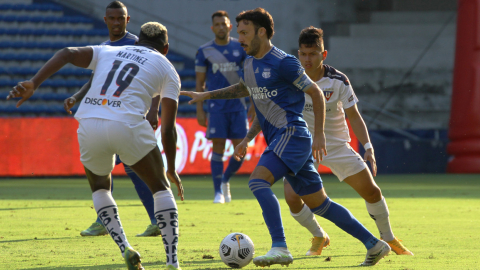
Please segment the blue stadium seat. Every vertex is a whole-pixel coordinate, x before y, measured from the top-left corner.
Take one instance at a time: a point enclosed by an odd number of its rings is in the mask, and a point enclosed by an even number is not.
[[[181,76],[183,76],[187,77],[185,76],[195,76],[195,70],[191,69],[186,69],[178,71],[179,76],[183,77]]]
[[[196,113],[196,105],[180,105],[178,108],[178,112],[181,113]]]
[[[187,96],[179,96],[179,103],[182,103],[187,102],[191,100],[191,98]]]
[[[6,3],[4,4],[0,4],[0,10],[11,10],[13,6],[13,4]]]
[[[184,81],[186,82],[181,82],[182,89],[183,88],[195,88],[196,84],[196,82],[194,81]]]

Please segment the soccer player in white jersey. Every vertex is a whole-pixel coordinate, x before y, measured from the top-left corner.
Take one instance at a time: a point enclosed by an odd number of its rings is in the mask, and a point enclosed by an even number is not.
[[[325,101],[321,89],[307,76],[299,61],[294,56],[289,55],[272,45],[271,40],[274,33],[274,22],[270,14],[262,8],[241,12],[236,18],[238,39],[248,56],[244,63],[244,71],[239,83],[222,89],[206,92],[180,92],[193,98],[190,103],[202,101],[206,99],[228,99],[244,97],[250,95],[253,99],[256,112],[256,116],[245,138],[235,147],[234,155],[238,160],[244,157],[249,143],[262,130],[268,146],[263,153],[249,180],[249,187],[256,198],[263,212],[263,216],[272,240],[271,248],[266,254],[252,259],[255,265],[264,267],[274,264],[288,265],[293,262],[293,257],[287,247],[280,211],[280,205],[271,188],[274,183],[285,177],[295,191],[308,206],[312,212],[329,220],[343,230],[359,240],[368,251],[363,265],[374,265],[391,251],[388,244],[378,239],[372,234],[344,207],[328,198],[319,175],[314,166],[313,158],[320,160],[326,155],[324,128]],[[313,139],[302,116],[305,99],[305,94],[311,96],[314,105],[315,123],[315,135]]]
[[[168,40],[167,29],[159,23],[149,22],[141,26],[138,44],[127,46],[92,46],[62,49],[53,56],[37,73],[31,80],[18,83],[12,90],[7,98],[21,97],[17,107],[34,94],[40,84],[68,63],[95,71],[92,85],[74,117],[79,121],[78,137],[82,162],[91,187],[94,206],[103,224],[118,247],[125,259],[128,269],[142,269],[140,254],[131,247],[122,228],[116,204],[110,192],[111,172],[115,163],[115,154],[119,155],[122,161],[133,169],[149,187],[154,197],[155,216],[162,235],[168,269],[180,269],[177,255],[178,235],[178,213],[176,203],[170,187],[169,180],[174,182],[178,190],[178,195],[183,201],[183,188],[179,177],[175,169],[176,143],[176,133],[175,124],[180,88],[180,79],[173,66],[165,56],[168,51]],[[167,170],[166,174],[161,156],[153,130],[145,119],[145,115],[154,97],[159,95],[161,99],[161,121],[162,141],[167,161]]]
[[[373,147],[370,141],[367,128],[357,108],[358,100],[346,75],[330,66],[323,64],[328,52],[324,49],[323,36],[323,30],[311,26],[302,30],[299,37],[299,59],[307,74],[323,91],[326,102],[325,127],[326,144],[328,155],[318,163],[330,168],[339,180],[348,184],[365,200],[367,211],[375,222],[380,233],[381,238],[386,241],[394,252],[399,255],[413,255],[394,235],[390,226],[388,207],[380,189],[373,178],[376,174],[377,170]],[[288,181],[284,181],[285,198],[290,208],[291,214],[300,224],[308,229],[313,234],[312,246],[306,255],[320,255],[324,246],[328,245],[330,241],[328,236],[316,221],[314,216],[308,207],[294,191]],[[315,133],[315,125],[312,100],[307,94],[303,112],[304,118],[311,133]],[[349,144],[350,140],[349,132],[345,117],[346,113],[355,134],[364,147],[365,154],[363,159]],[[372,168],[372,174],[365,163],[369,161]]]

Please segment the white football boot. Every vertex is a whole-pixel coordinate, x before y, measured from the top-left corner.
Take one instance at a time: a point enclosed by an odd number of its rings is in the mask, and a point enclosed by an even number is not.
[[[287,266],[292,263],[293,263],[293,257],[287,248],[283,247],[274,247],[269,251],[268,251],[266,255],[260,256],[257,257],[253,259],[253,263],[257,266],[266,267],[264,266],[269,266],[275,264],[279,264],[283,266]]]
[[[225,183],[222,182],[221,187],[223,195],[224,195],[225,203],[227,203],[231,202],[231,197],[230,186],[229,182]]]
[[[225,203],[225,199],[223,194],[219,193],[216,193],[215,196],[213,203],[218,204],[223,204]]]
[[[381,240],[379,240],[375,246],[367,251],[366,257],[365,261],[359,266],[371,266],[376,264],[380,261],[379,260],[386,256],[391,250],[390,246],[385,242]]]

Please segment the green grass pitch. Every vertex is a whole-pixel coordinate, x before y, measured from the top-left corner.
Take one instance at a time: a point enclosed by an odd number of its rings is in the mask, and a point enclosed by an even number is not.
[[[0,269],[126,269],[118,248],[109,236],[83,238],[78,234],[96,220],[90,191],[86,179],[0,179]],[[392,254],[382,260],[374,269],[480,269],[480,175],[380,175],[376,179],[389,205],[391,222],[394,233],[416,256],[399,256]],[[209,176],[183,177],[186,198],[184,202],[177,201],[179,210],[180,228],[179,258],[182,269],[228,269],[219,258],[218,249],[220,241],[230,232],[241,232],[249,235],[255,244],[255,255],[262,255],[269,249],[271,242],[258,204],[248,188],[248,176],[237,176],[231,181],[233,201],[229,204],[214,206],[212,184]],[[290,215],[286,204],[283,199],[283,185],[277,182],[273,189],[280,201],[287,243],[295,259],[288,269],[346,269],[357,266],[364,260],[365,248],[360,242],[340,230],[327,220],[316,217],[331,237],[331,246],[324,250],[322,256],[308,257],[304,255],[310,244],[308,231],[298,225]],[[119,207],[122,222],[129,241],[143,256],[143,263],[146,269],[165,269],[165,258],[161,237],[137,238],[136,234],[141,233],[149,222],[148,217],[136,194],[132,183],[126,178],[115,178],[114,196]],[[374,234],[379,235],[374,222],[367,214],[364,202],[348,185],[339,182],[332,176],[323,176],[326,192],[333,200],[344,205]],[[255,269],[254,265],[250,263],[245,269]],[[211,255],[214,259],[204,259],[204,255]],[[273,270],[282,266],[272,266]]]

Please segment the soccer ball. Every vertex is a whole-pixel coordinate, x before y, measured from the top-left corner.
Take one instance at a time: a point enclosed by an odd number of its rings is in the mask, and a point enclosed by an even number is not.
[[[233,268],[241,268],[247,265],[252,261],[254,254],[254,245],[251,239],[247,235],[240,233],[231,233],[224,238],[220,244],[219,253],[222,260],[225,264]]]

